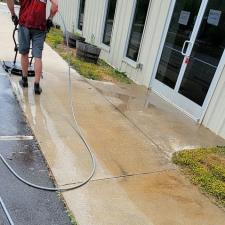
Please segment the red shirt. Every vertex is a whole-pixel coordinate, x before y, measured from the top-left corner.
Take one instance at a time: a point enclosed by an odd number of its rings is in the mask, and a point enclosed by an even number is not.
[[[46,10],[47,0],[20,0],[20,4],[21,6],[19,16],[19,24],[28,28],[30,28],[44,30],[46,29]]]

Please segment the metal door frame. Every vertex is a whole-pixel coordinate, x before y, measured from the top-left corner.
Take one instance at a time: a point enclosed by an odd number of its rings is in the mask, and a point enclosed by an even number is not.
[[[223,69],[225,62],[225,50],[221,58],[215,74],[210,86],[209,90],[205,98],[203,106],[200,106],[189,99],[183,96],[178,92],[186,70],[187,65],[185,62],[185,57],[180,69],[175,88],[173,89],[167,86],[155,78],[156,76],[166,39],[169,28],[175,8],[176,0],[172,0],[169,9],[167,17],[167,21],[165,25],[163,34],[161,40],[160,48],[159,48],[152,75],[149,86],[152,90],[154,92],[164,99],[172,104],[177,108],[196,121],[202,123],[203,120],[211,99],[217,85]],[[202,22],[209,0],[202,0],[201,7],[200,5],[199,11],[191,36],[189,45],[186,51],[186,56],[190,56],[200,28],[202,23]],[[190,109],[188,113],[182,106],[186,106]],[[180,106],[177,104],[180,100]]]

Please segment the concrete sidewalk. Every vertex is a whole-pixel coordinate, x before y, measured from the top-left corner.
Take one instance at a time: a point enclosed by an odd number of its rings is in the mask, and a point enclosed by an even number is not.
[[[97,170],[95,176],[88,185],[77,190],[68,192],[63,194],[68,206],[73,212],[79,225],[223,225],[225,220],[225,212],[216,206],[185,178],[180,173],[178,169],[171,164],[170,159],[172,153],[185,148],[200,146],[224,145],[225,141],[204,128],[197,125],[181,113],[152,93],[147,93],[145,89],[134,85],[130,86],[90,81],[84,80],[73,70],[73,96],[75,100],[76,112],[79,123],[89,143],[93,147],[97,162]],[[69,185],[83,180],[89,175],[91,168],[89,157],[79,137],[75,134],[68,121],[72,119],[68,100],[67,79],[67,65],[56,53],[46,46],[44,54],[44,78],[42,82],[43,92],[41,96],[34,96],[31,78],[29,90],[22,90],[18,84],[18,77],[12,77],[13,87],[51,169],[59,185]],[[0,19],[5,25],[0,32],[2,40],[0,44],[0,59],[13,59],[10,24],[7,15],[0,14]]]

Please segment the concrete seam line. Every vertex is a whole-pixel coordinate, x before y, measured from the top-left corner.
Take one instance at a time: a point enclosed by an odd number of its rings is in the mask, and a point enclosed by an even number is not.
[[[161,153],[167,157],[168,157],[163,151],[163,150],[149,135],[144,132],[146,131],[144,131],[130,118],[124,113],[113,103],[105,96],[91,83],[86,79],[84,77],[83,80],[95,89],[108,103],[110,103],[113,108],[117,111],[129,122],[148,140],[153,143],[156,147],[157,148],[161,151]]]
[[[93,179],[89,182],[94,182],[107,180],[111,180],[123,178],[130,177],[142,176],[145,175],[158,174],[171,171],[176,171],[177,169],[175,168],[173,169],[168,169],[156,171],[148,172],[139,173],[135,174],[120,175],[118,176],[108,177],[96,179]],[[69,183],[61,185],[60,185],[61,187],[66,186],[68,186],[80,183],[82,182],[76,182],[74,183]]]

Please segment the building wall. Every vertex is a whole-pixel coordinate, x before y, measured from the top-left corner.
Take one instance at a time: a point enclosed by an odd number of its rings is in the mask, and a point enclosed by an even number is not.
[[[79,0],[60,0],[58,1],[59,5],[59,10],[62,16],[65,21],[66,26],[67,28],[70,32],[75,31],[75,28],[78,20],[77,15],[78,17],[78,6]],[[55,22],[61,26],[62,30],[64,30],[62,21],[58,13],[57,15],[54,19],[54,23]],[[48,11],[50,7],[50,2],[48,5]]]
[[[101,57],[111,65],[119,70],[125,72],[133,80],[137,83],[142,85],[149,86],[154,68],[154,66],[161,40],[171,1],[172,0],[152,0],[149,10],[139,56],[138,63],[144,64],[142,69],[136,68],[137,64],[125,60],[125,56],[131,23],[132,23],[132,14],[135,2],[135,0],[118,0],[116,9],[111,42],[111,47],[109,48],[101,44],[101,43],[105,21],[106,8],[107,0],[86,0],[84,22],[83,31],[82,33],[88,42],[93,43],[102,48]],[[217,134],[225,138],[225,106],[224,102],[225,96],[225,68],[219,81],[203,120],[203,125],[207,127]],[[78,23],[79,0],[59,0],[59,8],[65,20],[67,28],[71,31],[76,32],[77,23]],[[62,26],[61,18],[58,15],[55,19],[55,21]]]
[[[135,6],[135,0],[117,0],[117,3],[111,42],[111,47],[107,49],[107,46],[102,45],[102,37],[105,23],[106,5],[108,0],[86,0],[84,22],[83,30],[82,34],[88,42],[95,44],[103,49],[100,57],[117,69],[126,73],[128,77],[129,77],[137,83],[148,86],[150,81],[157,53],[168,12],[169,5],[171,0],[153,0],[150,4],[146,25],[140,50],[139,58],[137,63],[130,62],[125,60],[125,56],[129,37],[130,26],[132,25],[133,13],[133,9]],[[76,32],[77,23],[78,23],[79,0],[64,0],[59,2],[59,8],[65,21],[68,30]],[[54,19],[57,24],[63,25],[59,15]],[[138,63],[143,65],[142,69],[137,68]]]
[[[225,69],[223,69],[223,72],[217,85],[216,91],[215,92],[212,98],[206,113],[205,117],[203,121],[203,125],[207,127],[217,134],[224,138],[225,138]]]

